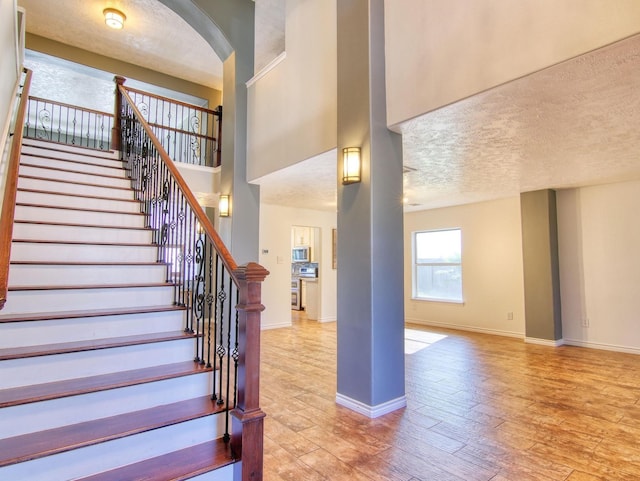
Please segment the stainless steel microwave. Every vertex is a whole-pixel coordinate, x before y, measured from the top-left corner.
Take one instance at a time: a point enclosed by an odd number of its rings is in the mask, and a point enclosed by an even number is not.
[[[301,246],[292,248],[292,262],[310,262],[310,248],[307,246]]]

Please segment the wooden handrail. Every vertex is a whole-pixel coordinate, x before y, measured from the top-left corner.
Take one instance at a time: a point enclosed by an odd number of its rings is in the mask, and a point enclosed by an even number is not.
[[[40,98],[42,97],[29,96],[29,99],[34,101],[46,103],[56,105],[67,108],[73,110],[80,110],[84,112],[88,112],[110,117],[115,115],[112,113],[101,111],[79,106],[77,105],[73,105],[61,102],[48,99]]]
[[[259,264],[250,262],[239,267],[220,238],[171,159],[148,123],[132,100],[124,86],[118,85],[122,100],[131,110],[153,145],[164,166],[169,172],[198,221],[201,229],[208,238],[237,288],[236,321],[236,348],[232,356],[236,361],[236,379],[237,401],[231,411],[233,428],[231,435],[225,432],[225,439],[230,440],[231,451],[235,458],[242,461],[241,481],[261,481],[263,477],[263,422],[265,414],[259,406],[261,313],[264,309],[261,300],[261,285],[269,272]],[[146,142],[140,150],[147,151]],[[229,320],[233,316],[229,310]],[[222,301],[220,311],[224,310]]]
[[[209,237],[227,269],[233,277],[236,284],[238,284],[236,271],[238,266],[211,223],[206,214],[191,191],[186,182],[158,139],[129,95],[126,88],[122,85],[118,85],[118,89],[127,102],[145,131],[165,165],[171,173],[184,196],[197,218],[206,235]]]
[[[168,102],[174,104],[179,105],[203,112],[214,115],[218,115],[220,113],[218,111],[198,106],[170,98],[154,94],[141,90],[129,87],[124,88],[129,92],[137,93],[148,97]]]
[[[32,70],[24,69],[26,75],[17,112],[8,164],[7,176],[0,220],[0,254],[0,310],[6,304],[11,246],[12,240],[18,177],[19,163],[25,115],[32,74]]]
[[[160,129],[165,129],[173,132],[187,134],[190,136],[196,137],[200,139],[213,140],[214,142],[217,138],[209,136],[202,134],[196,133],[188,130],[180,129],[173,127],[155,123],[147,122],[149,126],[154,127]]]

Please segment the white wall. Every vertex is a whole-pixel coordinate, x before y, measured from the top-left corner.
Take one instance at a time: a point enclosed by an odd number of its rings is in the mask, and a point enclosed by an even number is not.
[[[570,344],[640,353],[640,311],[638,307],[640,288],[640,223],[638,219],[638,208],[640,197],[640,181],[635,181],[559,191],[557,196],[559,235],[560,275],[563,328],[563,339]],[[588,327],[583,325],[583,319],[588,319]]]
[[[336,53],[336,2],[324,0],[286,0],[286,58],[273,69],[251,86],[248,93],[248,181],[252,180],[335,148],[337,144],[336,81],[337,58]]]
[[[524,315],[524,297],[522,245],[519,196],[506,199],[405,214],[405,315],[406,321],[506,335],[523,337],[525,332]],[[463,304],[412,300],[412,231],[433,230],[444,228],[462,228]],[[513,313],[513,320],[507,320],[509,311]]]
[[[9,127],[21,65],[18,65],[18,40],[16,28],[16,0],[0,0],[0,161],[5,158],[5,149]],[[0,178],[4,179],[6,167],[3,160],[0,172]],[[4,187],[4,180],[0,184]],[[5,191],[1,188],[0,192]]]
[[[291,278],[291,229],[293,225],[318,227],[320,232],[321,247],[318,260],[319,266],[319,286],[320,298],[318,318],[319,322],[335,321],[337,309],[337,271],[331,268],[331,233],[337,222],[336,213],[271,205],[262,203],[260,213],[260,256],[259,263],[271,272],[262,286],[262,295],[263,303],[266,307],[262,314],[262,325],[263,329],[291,326],[290,282]]]
[[[385,2],[386,63],[388,125],[393,125],[471,95],[621,39],[640,31],[640,2],[635,0],[502,0],[391,0]]]

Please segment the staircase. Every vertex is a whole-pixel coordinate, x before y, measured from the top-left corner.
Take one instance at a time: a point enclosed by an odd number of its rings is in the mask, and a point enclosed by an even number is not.
[[[175,304],[169,264],[159,262],[152,230],[145,227],[145,216],[134,196],[127,173],[115,154],[26,139],[22,144],[6,306],[0,313],[0,480],[15,481],[106,480],[233,480],[234,462],[228,442],[223,442],[225,405],[212,400],[213,368],[194,361],[194,347],[200,336],[185,329],[185,307]]]

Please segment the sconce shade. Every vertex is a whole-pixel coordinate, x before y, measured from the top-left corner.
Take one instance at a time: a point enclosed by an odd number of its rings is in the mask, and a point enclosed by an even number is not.
[[[219,216],[222,217],[229,217],[230,213],[230,196],[228,195],[221,195],[219,199]]]
[[[345,185],[361,182],[361,168],[360,147],[349,147],[343,149],[343,169],[342,184]]]
[[[121,29],[123,28],[126,17],[123,12],[113,8],[107,8],[103,10],[103,14],[105,18],[105,24],[109,27],[115,29]]]

